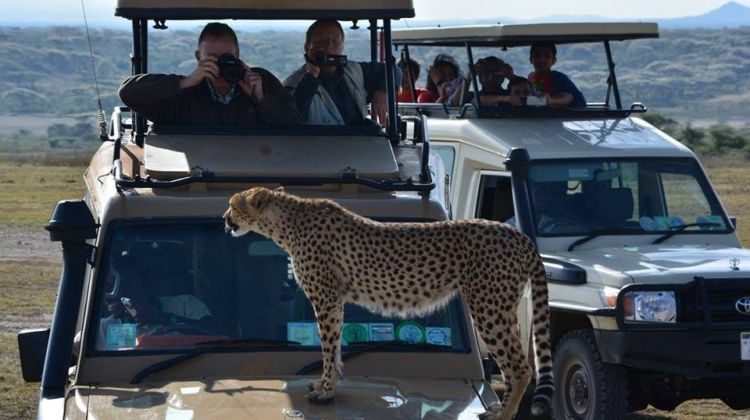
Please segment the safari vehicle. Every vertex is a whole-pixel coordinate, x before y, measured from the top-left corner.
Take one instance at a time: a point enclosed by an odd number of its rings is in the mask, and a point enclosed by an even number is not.
[[[361,128],[309,126],[287,127],[182,127],[153,125],[119,106],[112,115],[110,132],[85,173],[85,198],[58,203],[47,226],[52,240],[63,242],[63,268],[51,329],[24,331],[18,335],[24,379],[42,382],[38,418],[251,418],[258,419],[349,418],[471,418],[499,400],[487,383],[468,311],[459,297],[428,317],[405,320],[381,317],[358,307],[347,307],[343,335],[344,378],[331,405],[312,405],[304,397],[312,380],[319,378],[321,354],[314,313],[294,280],[288,256],[268,239],[252,234],[237,240],[225,232],[222,217],[232,193],[254,186],[284,186],[287,191],[306,197],[327,197],[360,214],[382,221],[432,221],[448,219],[442,160],[430,150],[423,117],[404,117],[410,128],[408,137],[393,111],[386,130],[375,124]],[[349,21],[369,21],[374,56],[381,28],[385,48],[390,48],[391,20],[414,16],[411,0],[317,1],[315,5],[293,1],[163,1],[119,0],[116,14],[132,21],[133,41],[132,73],[147,73],[149,20],[162,30],[171,19],[308,19],[323,17]],[[389,109],[395,109],[393,57],[387,57]]]
[[[431,115],[428,125],[431,149],[441,154],[447,168],[452,218],[483,218],[513,223],[535,241],[545,261],[549,282],[555,384],[554,409],[556,418],[584,419],[625,417],[627,412],[645,408],[649,404],[668,411],[687,399],[719,398],[734,410],[750,406],[750,251],[743,249],[735,232],[735,221],[728,216],[698,159],[688,148],[636,116],[647,109],[639,104],[622,108],[609,42],[658,37],[657,25],[644,23],[541,24],[394,30],[393,42],[406,56],[416,48],[464,48],[472,68],[474,47],[494,47],[498,56],[503,48],[525,48],[535,41],[553,41],[557,43],[601,42],[608,59],[606,100],[578,109],[552,109],[531,107],[478,109],[470,103],[458,108],[432,104],[399,104],[403,115]],[[529,337],[530,315],[520,312],[522,337]],[[478,95],[476,79],[472,85]]]

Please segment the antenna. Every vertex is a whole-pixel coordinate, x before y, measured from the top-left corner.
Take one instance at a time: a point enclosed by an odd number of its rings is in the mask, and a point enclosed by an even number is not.
[[[96,74],[94,58],[92,45],[89,31],[85,9],[84,0],[81,0],[81,3],[84,21],[87,39],[90,52],[92,71],[94,77],[96,93],[97,94],[98,110],[96,115],[99,128],[99,135],[101,140],[103,141],[108,139],[107,126],[104,112],[102,106],[98,83],[98,79]]]

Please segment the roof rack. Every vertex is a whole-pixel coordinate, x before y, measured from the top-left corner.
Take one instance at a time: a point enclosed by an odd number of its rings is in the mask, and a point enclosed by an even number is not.
[[[426,116],[406,116],[402,118],[402,126],[411,123],[414,127],[414,138],[410,141],[414,146],[421,145],[421,153],[418,158],[419,172],[417,181],[408,175],[405,180],[398,177],[399,171],[394,160],[393,171],[388,172],[387,167],[384,173],[381,165],[372,165],[376,169],[368,168],[361,172],[349,167],[339,170],[337,174],[332,175],[324,169],[325,176],[299,175],[266,176],[260,164],[245,174],[237,171],[230,162],[220,173],[195,165],[186,158],[179,160],[181,152],[190,153],[189,151],[172,150],[160,151],[169,148],[171,139],[176,137],[170,134],[180,130],[174,127],[162,127],[153,131],[149,137],[153,139],[163,138],[152,147],[168,162],[167,167],[159,168],[159,176],[148,174],[144,177],[139,174],[128,176],[123,173],[120,152],[122,141],[119,128],[125,125],[115,121],[114,115],[120,115],[124,107],[118,107],[113,114],[112,127],[119,127],[110,134],[115,143],[112,170],[117,187],[121,189],[136,188],[171,188],[200,183],[217,183],[272,184],[305,186],[331,184],[348,185],[360,185],[386,191],[412,191],[427,193],[436,187],[429,166],[429,138],[427,134]],[[295,143],[289,143],[293,149],[300,144],[320,144],[308,141],[311,133],[305,136],[297,129],[278,129],[253,127],[246,133],[263,134],[256,137],[260,143],[274,144],[273,136],[286,136],[286,141],[302,140]],[[402,130],[402,142],[394,150],[387,138],[382,136],[368,138],[364,136],[364,140],[370,140],[362,149],[364,154],[369,150],[385,153],[393,159],[399,148],[405,149],[408,144],[404,142],[406,130]],[[237,128],[223,134],[235,144],[245,144],[249,147],[251,143],[246,137],[234,138],[243,131]],[[191,126],[191,139],[180,144],[188,145],[191,150],[198,150],[198,144],[205,144],[200,133],[196,134]],[[356,139],[332,135],[329,129],[327,142],[344,142],[355,145]],[[274,163],[267,158],[256,161],[273,167]],[[315,136],[317,128],[323,130],[323,127],[307,127]],[[150,144],[146,143],[146,166],[148,163],[149,149]],[[189,172],[184,176],[179,176],[184,169],[189,167]],[[265,150],[262,144],[252,144],[261,150]],[[367,144],[377,144],[377,148],[366,148]],[[214,133],[213,140],[218,141]]]

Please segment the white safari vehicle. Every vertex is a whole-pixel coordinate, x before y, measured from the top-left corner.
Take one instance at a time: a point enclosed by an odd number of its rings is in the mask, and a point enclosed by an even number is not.
[[[360,214],[382,221],[433,221],[448,219],[442,162],[430,149],[422,117],[404,117],[412,135],[406,136],[393,111],[386,130],[375,124],[357,128],[313,126],[287,127],[184,127],[151,125],[124,107],[115,109],[109,136],[93,157],[84,177],[86,187],[84,199],[58,202],[48,226],[52,240],[63,242],[63,269],[51,329],[20,332],[19,344],[25,380],[41,382],[39,419],[108,419],[135,418],[186,419],[438,419],[474,418],[499,400],[487,383],[472,322],[460,297],[429,316],[411,319],[386,318],[357,307],[347,307],[343,336],[344,379],[331,405],[313,405],[305,399],[309,383],[320,376],[320,348],[313,310],[292,276],[288,256],[270,241],[255,234],[236,239],[225,233],[221,217],[232,193],[254,186],[285,186],[287,191],[307,197],[327,197]],[[391,20],[414,16],[411,0],[301,1],[181,0],[119,0],[116,15],[133,21],[133,74],[146,73],[150,20],[156,20],[156,29],[165,29],[170,19],[310,19],[320,17],[370,23],[374,55],[381,30],[386,49],[390,47]],[[391,110],[395,110],[394,61],[387,58],[387,84]],[[251,60],[262,66],[261,56]]]
[[[512,223],[536,240],[548,271],[556,388],[554,406],[556,418],[579,419],[621,418],[649,404],[669,411],[688,398],[719,398],[733,409],[750,408],[750,252],[741,247],[735,229],[696,156],[689,149],[635,115],[646,110],[641,104],[622,109],[609,42],[659,36],[655,23],[605,24],[543,24],[394,30],[393,41],[405,56],[418,47],[450,53],[464,48],[471,64],[475,47],[496,47],[492,55],[502,56],[502,48],[525,48],[535,41],[553,41],[557,43],[601,42],[607,57],[607,94],[603,103],[590,103],[586,108],[560,110],[530,107],[478,109],[471,103],[458,108],[432,104],[399,104],[404,115],[431,115],[427,125],[432,150],[438,152],[445,162],[453,218],[484,218]],[[530,316],[522,311],[522,336],[528,337]]]

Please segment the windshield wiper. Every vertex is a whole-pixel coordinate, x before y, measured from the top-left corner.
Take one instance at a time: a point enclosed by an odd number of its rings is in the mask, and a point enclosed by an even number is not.
[[[352,343],[348,345],[349,349],[341,354],[341,360],[344,361],[361,354],[386,349],[410,350],[428,352],[444,352],[454,350],[451,346],[421,343],[412,343],[404,341],[395,341],[374,341]],[[323,360],[317,360],[304,366],[297,371],[294,375],[305,375],[322,369],[323,365]]]
[[[697,222],[671,227],[669,228],[674,230],[663,235],[655,239],[651,244],[659,244],[665,241],[675,235],[685,230],[686,228],[699,226],[700,227],[719,227],[723,225],[718,223],[712,222]]]
[[[172,358],[161,361],[148,366],[141,370],[131,379],[130,384],[138,384],[146,377],[152,374],[169,368],[195,358],[203,354],[214,352],[230,348],[253,348],[260,347],[267,348],[282,347],[299,346],[300,342],[280,340],[271,340],[252,338],[247,338],[243,339],[235,339],[213,340],[195,343],[196,348]]]
[[[644,231],[640,228],[636,227],[609,227],[605,228],[597,229],[592,231],[586,236],[577,240],[570,244],[567,250],[569,252],[575,249],[576,247],[602,235],[625,233],[638,233]]]

